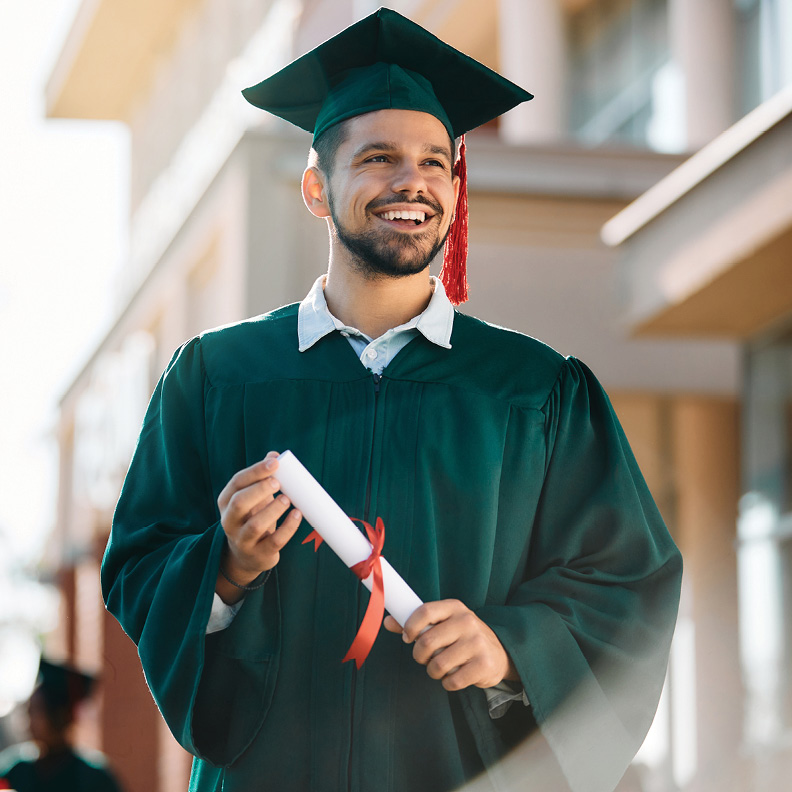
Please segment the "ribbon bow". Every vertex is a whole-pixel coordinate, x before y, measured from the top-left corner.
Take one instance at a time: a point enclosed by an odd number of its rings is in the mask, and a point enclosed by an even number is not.
[[[381,564],[381,557],[385,535],[384,523],[378,516],[374,527],[362,519],[352,518],[354,522],[360,522],[364,527],[372,548],[370,555],[365,559],[351,567],[351,571],[363,582],[373,573],[371,594],[365,614],[354,640],[342,662],[354,660],[359,670],[368,655],[377,637],[384,615],[384,582]],[[315,541],[314,551],[318,550],[323,541],[320,535],[314,529],[301,544]]]

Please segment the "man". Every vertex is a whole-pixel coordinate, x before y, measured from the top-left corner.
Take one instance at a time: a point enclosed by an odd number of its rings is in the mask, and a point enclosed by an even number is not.
[[[119,792],[120,787],[107,767],[103,755],[76,750],[73,745],[71,733],[78,706],[92,695],[96,679],[67,665],[54,663],[41,659],[38,682],[28,702],[29,729],[32,742],[9,748],[0,755],[0,790],[7,789],[17,792]]]
[[[196,756],[190,787],[195,790],[452,790],[486,772],[480,783],[505,789],[496,765],[514,746],[549,745],[555,758],[533,750],[558,783],[575,790],[611,790],[642,741],[658,701],[678,599],[680,563],[604,393],[588,369],[535,341],[457,313],[427,268],[452,228],[453,250],[463,250],[466,213],[454,139],[531,96],[394,12],[382,9],[244,93],[249,101],[314,132],[314,146],[301,188],[307,208],[329,225],[329,269],[302,303],[192,339],[177,352],[155,391],[117,511],[102,571],[106,604],[137,644],[151,690],[176,737]],[[361,669],[342,661],[368,601],[355,577],[325,546],[315,552],[293,540],[302,517],[278,491],[276,452],[290,448],[351,517],[385,521],[385,556],[425,602],[401,627],[390,617]],[[550,789],[540,765],[521,765],[517,788]],[[446,280],[457,297],[463,277],[458,271]]]

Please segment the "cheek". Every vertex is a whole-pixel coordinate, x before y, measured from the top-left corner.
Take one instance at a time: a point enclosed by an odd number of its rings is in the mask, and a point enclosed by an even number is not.
[[[456,192],[453,184],[447,186],[448,204],[450,206],[453,208],[456,204]]]
[[[446,188],[441,192],[436,192],[435,195],[436,200],[442,205],[444,213],[443,225],[447,225],[451,223],[456,207],[455,195],[453,189]]]
[[[350,193],[350,197],[355,203],[365,205],[379,196],[390,191],[383,185],[380,180],[368,176],[356,180]]]
[[[435,180],[430,183],[430,188],[435,198],[448,210],[453,208],[455,204],[455,191],[453,183],[449,183],[446,175]]]

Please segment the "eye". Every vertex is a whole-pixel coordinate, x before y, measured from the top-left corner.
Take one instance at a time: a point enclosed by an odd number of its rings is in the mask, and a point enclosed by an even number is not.
[[[372,162],[388,162],[388,157],[384,154],[377,154],[366,158],[364,161],[367,163]]]
[[[441,160],[435,159],[426,160],[424,164],[434,167],[437,167],[445,169],[447,164]]]

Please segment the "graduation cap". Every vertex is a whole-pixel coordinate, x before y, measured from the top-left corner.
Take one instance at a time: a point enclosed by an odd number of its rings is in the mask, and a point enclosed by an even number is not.
[[[387,108],[414,110],[429,113],[441,121],[453,140],[533,97],[529,93],[469,56],[450,46],[420,26],[390,9],[382,9],[352,25],[258,84],[241,92],[250,103],[312,133],[315,141],[329,128],[352,117]],[[461,183],[455,215],[447,241],[441,278],[452,302],[457,305],[467,299],[465,264],[467,252],[467,200],[464,143],[463,139],[455,169]]]
[[[69,665],[53,663],[42,658],[40,662],[38,684],[36,690],[43,698],[48,712],[52,714],[59,713],[64,713],[69,721],[73,718],[75,707],[92,694],[96,683],[96,678],[80,671]]]

